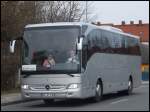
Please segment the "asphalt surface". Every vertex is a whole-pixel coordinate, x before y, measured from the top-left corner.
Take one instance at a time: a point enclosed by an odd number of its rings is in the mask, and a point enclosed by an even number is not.
[[[1,110],[4,111],[149,111],[149,84],[143,84],[145,85],[141,85],[140,87],[133,90],[133,94],[129,96],[123,94],[117,93],[116,93],[105,95],[104,96],[101,102],[95,103],[90,100],[91,99],[81,100],[74,100],[56,101],[49,105],[43,104],[45,103],[41,100],[32,101],[28,102],[24,102],[10,105],[5,106],[1,106]]]

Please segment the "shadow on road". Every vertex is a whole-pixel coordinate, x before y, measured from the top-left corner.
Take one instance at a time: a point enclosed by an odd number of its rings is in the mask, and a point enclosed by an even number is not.
[[[90,98],[87,99],[81,99],[83,100],[79,99],[81,100],[77,99],[79,100],[75,99],[70,100],[72,99],[66,100],[57,101],[50,103],[52,104],[46,104],[43,102],[37,105],[32,105],[29,107],[75,107],[84,106],[85,105],[86,106],[90,104],[91,105],[96,103]],[[113,93],[111,94],[103,95],[103,97],[101,101],[97,103],[102,103],[106,101],[106,102],[110,100],[116,99],[122,97],[126,97],[127,95],[120,93]],[[135,95],[133,96],[138,95],[142,93],[140,93],[132,93],[132,95]]]

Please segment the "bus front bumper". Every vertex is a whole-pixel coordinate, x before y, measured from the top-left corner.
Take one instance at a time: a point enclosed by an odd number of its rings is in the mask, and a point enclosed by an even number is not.
[[[84,98],[82,92],[83,91],[79,88],[75,89],[67,89],[59,91],[31,91],[29,90],[27,91],[28,90],[24,91],[23,89],[22,93],[22,97],[26,99],[80,99]]]

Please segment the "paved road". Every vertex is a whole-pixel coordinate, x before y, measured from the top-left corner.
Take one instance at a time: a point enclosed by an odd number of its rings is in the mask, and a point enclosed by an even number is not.
[[[97,110],[102,111],[118,111],[122,110],[133,111],[148,111],[149,109],[149,85],[148,84],[144,85],[141,85],[141,87],[134,89],[133,94],[129,96],[121,94],[115,94],[117,93],[106,95],[105,94],[102,101],[98,103],[94,103],[90,100],[89,99],[85,100],[73,100],[61,101],[57,101],[49,105],[45,105],[42,100],[33,101],[22,103],[15,104],[4,106],[1,107],[1,110],[4,111],[16,111],[20,110],[25,111],[31,110],[30,111],[67,111],[71,110],[72,111],[84,110],[91,111]]]

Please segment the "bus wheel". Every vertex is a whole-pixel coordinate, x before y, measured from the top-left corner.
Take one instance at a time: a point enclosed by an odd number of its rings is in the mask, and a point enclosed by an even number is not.
[[[128,89],[126,90],[120,91],[121,94],[126,95],[130,95],[132,93],[133,87],[133,82],[130,76],[128,83]]]
[[[102,92],[103,94],[102,89],[102,84],[99,80],[96,85],[96,89],[95,92],[96,90],[94,100],[95,102],[99,102],[100,101],[102,97]]]
[[[54,99],[45,99],[43,100],[45,104],[50,104],[54,102]]]
[[[133,83],[131,77],[128,82],[128,90],[125,92],[129,95],[132,93],[133,89]]]

